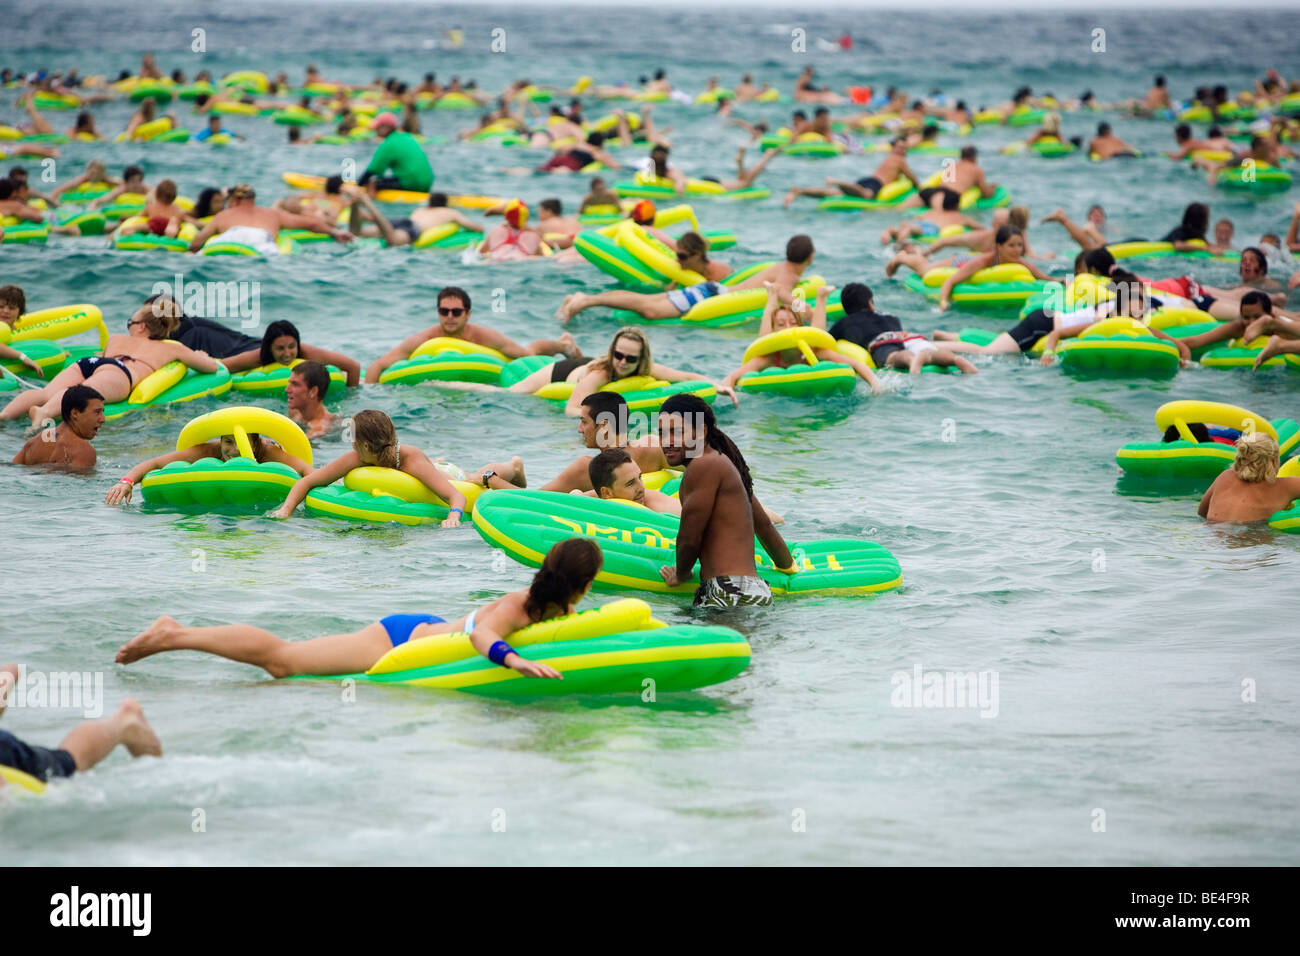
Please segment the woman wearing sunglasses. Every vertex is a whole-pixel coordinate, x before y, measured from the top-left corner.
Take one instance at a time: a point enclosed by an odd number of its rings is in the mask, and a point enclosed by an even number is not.
[[[510,387],[510,392],[532,394],[551,382],[571,382],[574,386],[565,408],[566,414],[575,417],[581,415],[583,399],[607,385],[634,376],[646,376],[669,382],[694,381],[711,381],[703,376],[662,365],[653,361],[648,339],[641,330],[629,326],[621,329],[614,335],[607,355],[596,360],[577,359],[565,360],[543,368]],[[731,397],[733,404],[738,404],[734,390],[728,386],[714,382],[717,393]]]

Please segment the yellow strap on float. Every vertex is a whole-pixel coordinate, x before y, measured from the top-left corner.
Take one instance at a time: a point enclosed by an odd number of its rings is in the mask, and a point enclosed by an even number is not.
[[[1162,431],[1171,426],[1178,428],[1179,421],[1201,423],[1229,428],[1246,432],[1255,431],[1267,434],[1277,440],[1278,436],[1272,424],[1263,416],[1246,409],[1225,403],[1188,400],[1181,400],[1164,403],[1156,412],[1155,419],[1157,427]]]
[[[810,365],[816,364],[817,359],[813,348],[835,349],[836,345],[835,341],[826,330],[805,326],[796,326],[767,334],[752,342],[745,352],[742,361],[747,362],[757,357],[794,348],[798,348]]]
[[[247,432],[241,425],[235,425],[233,429],[233,437],[237,448],[242,456],[256,461],[256,456],[253,450],[252,445]]]
[[[225,435],[233,435],[241,454],[251,459],[255,458],[249,435],[254,433],[267,436],[279,444],[285,452],[309,465],[313,464],[313,452],[310,443],[300,427],[285,416],[272,410],[253,406],[232,406],[202,415],[190,421],[182,430],[177,440],[177,450],[184,450]]]

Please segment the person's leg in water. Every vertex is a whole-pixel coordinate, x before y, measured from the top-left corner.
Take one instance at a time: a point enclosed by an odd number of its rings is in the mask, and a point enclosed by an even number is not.
[[[1254,367],[1257,371],[1265,361],[1276,356],[1284,354],[1300,354],[1300,340],[1286,338],[1279,335],[1272,335],[1254,362]]]
[[[977,374],[978,370],[970,361],[955,354],[951,351],[941,348],[933,348],[911,354],[909,370],[909,374],[918,374],[922,372],[925,365],[945,366],[956,366],[965,374]]]
[[[932,269],[945,266],[951,264],[951,259],[938,262],[931,262],[910,242],[902,245],[894,256],[885,266],[885,273],[887,277],[892,277],[901,265],[907,266],[922,277]]]
[[[360,192],[357,197],[357,204],[364,205],[365,209],[377,227],[380,234],[389,247],[399,247],[412,243],[416,237],[411,236],[406,230],[394,228],[392,224],[379,210],[370,196],[364,192]]]
[[[993,341],[986,345],[982,345],[961,341],[955,333],[942,330],[935,330],[930,337],[935,341],[943,341],[943,348],[952,353],[1013,354],[1020,354],[1022,350],[1015,340],[1006,332],[1000,333]]]
[[[630,310],[647,319],[675,318],[682,314],[669,301],[665,293],[644,294],[623,290],[614,290],[593,295],[575,293],[567,296],[557,311],[557,317],[562,322],[566,322],[580,312],[593,307],[602,307]]]
[[[745,147],[741,146],[736,155],[737,169],[737,176],[735,180],[724,181],[723,186],[729,190],[738,190],[750,188],[755,180],[764,170],[771,161],[781,152],[780,148],[771,149],[765,152],[754,166],[746,171],[744,164]]]
[[[367,670],[393,646],[385,626],[377,622],[351,633],[330,635],[304,641],[285,641],[265,630],[247,625],[227,625],[208,627],[189,627],[181,625],[171,617],[164,616],[157,619],[149,628],[119,648],[115,659],[117,663],[128,664],[160,652],[175,650],[199,650],[239,662],[261,667],[276,678],[297,674],[333,675],[358,673]]]

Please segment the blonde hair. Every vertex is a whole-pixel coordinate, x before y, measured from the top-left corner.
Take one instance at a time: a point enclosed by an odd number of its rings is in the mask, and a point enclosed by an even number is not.
[[[398,455],[399,445],[394,425],[389,416],[378,410],[368,409],[357,413],[353,418],[354,443],[362,449],[375,458],[374,464],[381,467],[396,468],[398,464]]]
[[[614,335],[606,355],[595,362],[593,368],[604,371],[610,382],[615,381],[612,354],[620,338],[630,338],[639,342],[642,348],[639,361],[636,367],[628,376],[645,376],[651,374],[653,367],[650,344],[647,337],[643,331],[636,327],[628,326],[621,329]]]
[[[1053,111],[1046,114],[1043,119],[1043,129],[1050,133],[1058,133],[1059,131],[1061,118],[1058,112]]]
[[[145,312],[143,320],[149,339],[158,340],[166,339],[180,327],[181,308],[170,296],[163,295],[155,299],[152,304]]]
[[[1241,436],[1236,443],[1236,456],[1232,468],[1237,477],[1244,482],[1250,483],[1271,482],[1277,477],[1280,463],[1279,446],[1275,439],[1266,433],[1250,432]]]
[[[1007,222],[1023,231],[1027,230],[1029,225],[1030,211],[1027,206],[1019,205],[1011,207],[1008,211]]]

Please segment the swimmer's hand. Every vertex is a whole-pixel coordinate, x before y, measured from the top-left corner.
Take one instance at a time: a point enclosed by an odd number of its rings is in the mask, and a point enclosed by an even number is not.
[[[355,237],[352,233],[346,230],[335,228],[331,234],[335,240],[344,243],[348,243],[354,241]]]
[[[461,514],[454,512],[449,513],[448,517],[442,521],[440,526],[444,528],[450,528],[459,527],[461,520]]]
[[[890,390],[882,383],[878,381],[871,385],[872,394],[876,396],[887,394]]]
[[[24,366],[33,370],[38,377],[44,378],[44,373],[40,366],[33,359],[26,355],[20,354],[21,361]]]
[[[506,665],[527,677],[563,679],[563,675],[558,671],[545,664],[523,658],[516,653],[506,655],[505,661]]]
[[[134,485],[123,480],[119,480],[107,493],[105,498],[106,504],[115,505],[125,503],[129,503]]]
[[[675,567],[666,565],[660,567],[660,575],[669,587],[675,587],[683,583],[678,577]]]
[[[287,519],[291,516],[291,512],[287,510],[283,505],[268,514],[268,517],[282,519]]]
[[[824,302],[836,288],[832,285],[824,285],[817,288],[816,298],[819,303]]]
[[[729,397],[732,401],[734,406],[739,406],[738,397],[733,388],[724,384],[716,384],[715,387],[717,394]]]
[[[1045,367],[1051,366],[1054,362],[1055,352],[1051,350],[1044,350],[1040,359],[1040,364]]]

